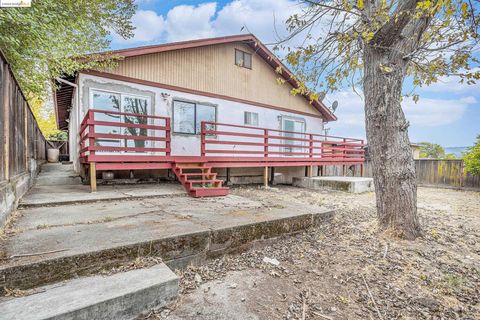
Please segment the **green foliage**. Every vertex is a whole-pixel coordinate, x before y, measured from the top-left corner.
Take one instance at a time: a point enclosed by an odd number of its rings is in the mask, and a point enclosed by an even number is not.
[[[362,87],[361,80],[365,62],[365,51],[367,47],[383,50],[407,63],[406,67],[397,63],[381,62],[378,71],[386,74],[394,72],[399,68],[409,76],[415,87],[436,83],[442,76],[457,75],[462,83],[473,84],[480,79],[480,71],[473,67],[479,63],[478,57],[475,53],[479,44],[480,6],[473,1],[451,0],[428,1],[396,0],[369,1],[357,0],[307,0],[299,1],[305,5],[301,13],[292,15],[287,21],[287,30],[291,33],[284,41],[280,41],[274,49],[282,49],[288,52],[287,60],[302,85],[296,91],[305,92],[307,86],[320,91],[335,91],[345,85]],[[288,40],[297,37],[303,38],[301,47],[289,47]],[[415,93],[410,92],[416,102],[419,97]]]
[[[57,129],[56,121],[54,112],[52,107],[47,107],[45,103],[42,99],[36,98],[30,98],[29,105],[40,129],[45,137],[45,138],[50,139],[55,136],[62,134],[63,132]]]
[[[136,7],[133,0],[37,0],[32,2],[32,8],[4,8],[0,10],[0,46],[4,52],[25,94],[29,97],[36,97],[44,99],[48,91],[51,80],[62,75],[70,75],[79,69],[98,67],[107,67],[111,65],[111,60],[78,59],[87,54],[106,50],[109,45],[108,35],[113,31],[125,38],[131,37],[133,28],[130,21]]]
[[[445,152],[444,148],[440,145],[433,143],[426,142],[422,142],[418,144],[422,145],[421,146],[420,151],[420,157],[423,158],[440,159],[445,158]]]
[[[465,152],[464,157],[465,167],[466,171],[474,175],[480,175],[480,135],[478,135],[475,143],[473,147],[470,147],[466,153]]]
[[[66,141],[68,138],[68,134],[66,132],[62,131],[59,131],[55,133],[47,136],[45,137],[49,140],[62,141]]]

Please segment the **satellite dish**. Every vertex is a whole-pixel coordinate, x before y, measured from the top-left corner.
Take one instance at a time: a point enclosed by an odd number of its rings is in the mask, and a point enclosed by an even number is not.
[[[324,92],[320,92],[319,96],[319,100],[322,101],[323,101],[326,95],[326,93]]]
[[[335,100],[332,105],[333,112],[335,112],[338,107],[338,101]]]

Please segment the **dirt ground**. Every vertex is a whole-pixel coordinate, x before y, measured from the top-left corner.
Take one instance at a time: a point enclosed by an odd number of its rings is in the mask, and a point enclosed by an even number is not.
[[[281,187],[269,190],[250,187],[233,189],[232,193],[259,200],[267,204],[286,201],[301,202],[337,209],[334,221],[327,226],[276,240],[238,255],[222,257],[200,267],[191,267],[181,274],[181,294],[176,305],[149,315],[148,319],[362,319],[480,319],[480,193],[420,187],[418,197],[419,213],[424,230],[423,238],[413,241],[398,240],[377,231],[375,221],[375,201],[373,192],[360,195],[329,191],[311,191],[290,187]]]

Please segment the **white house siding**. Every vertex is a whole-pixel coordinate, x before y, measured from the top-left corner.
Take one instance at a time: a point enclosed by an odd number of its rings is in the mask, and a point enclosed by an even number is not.
[[[217,105],[217,122],[240,125],[244,125],[244,112],[246,111],[258,113],[258,128],[282,129],[281,118],[286,117],[304,120],[306,133],[323,134],[323,120],[317,117],[279,110],[226,100],[154,87],[99,77],[86,74],[79,74],[79,98],[81,106],[79,123],[83,119],[90,105],[89,90],[98,89],[117,92],[121,91],[132,94],[143,95],[152,97],[153,111],[155,116],[164,116],[172,118],[173,108],[173,100],[182,100]],[[200,135],[173,133],[173,120],[172,122],[171,149],[171,156],[200,156]],[[222,140],[246,141],[247,139],[260,142],[260,140],[242,137],[220,136]],[[209,148],[227,149],[229,145],[210,145]],[[230,146],[230,148],[238,150],[248,150],[246,146]],[[250,132],[264,134],[260,131],[246,129],[242,132]],[[227,131],[235,131],[244,129],[236,129],[218,128]],[[263,150],[263,147],[252,147],[251,150]],[[272,143],[283,143],[279,139]],[[209,137],[210,140],[218,137]]]

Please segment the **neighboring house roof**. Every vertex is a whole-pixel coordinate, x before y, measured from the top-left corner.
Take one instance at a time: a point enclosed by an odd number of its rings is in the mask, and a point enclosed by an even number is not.
[[[237,35],[214,38],[203,39],[171,43],[111,51],[99,54],[104,55],[113,55],[125,58],[183,49],[236,42],[241,42],[249,46],[268,64],[275,70],[280,67],[281,71],[280,75],[294,88],[298,88],[300,84],[296,81],[292,72],[263,44],[252,34],[246,34],[242,35]],[[57,115],[57,124],[59,128],[66,128],[68,125],[66,121],[67,112],[65,111],[70,107],[71,95],[71,88],[66,85],[62,84],[55,94],[55,108]],[[314,108],[320,112],[325,121],[333,121],[337,120],[336,115],[320,101],[315,100],[310,103]],[[304,98],[310,102],[310,98],[308,94],[304,94]],[[98,54],[94,55],[98,57]]]

